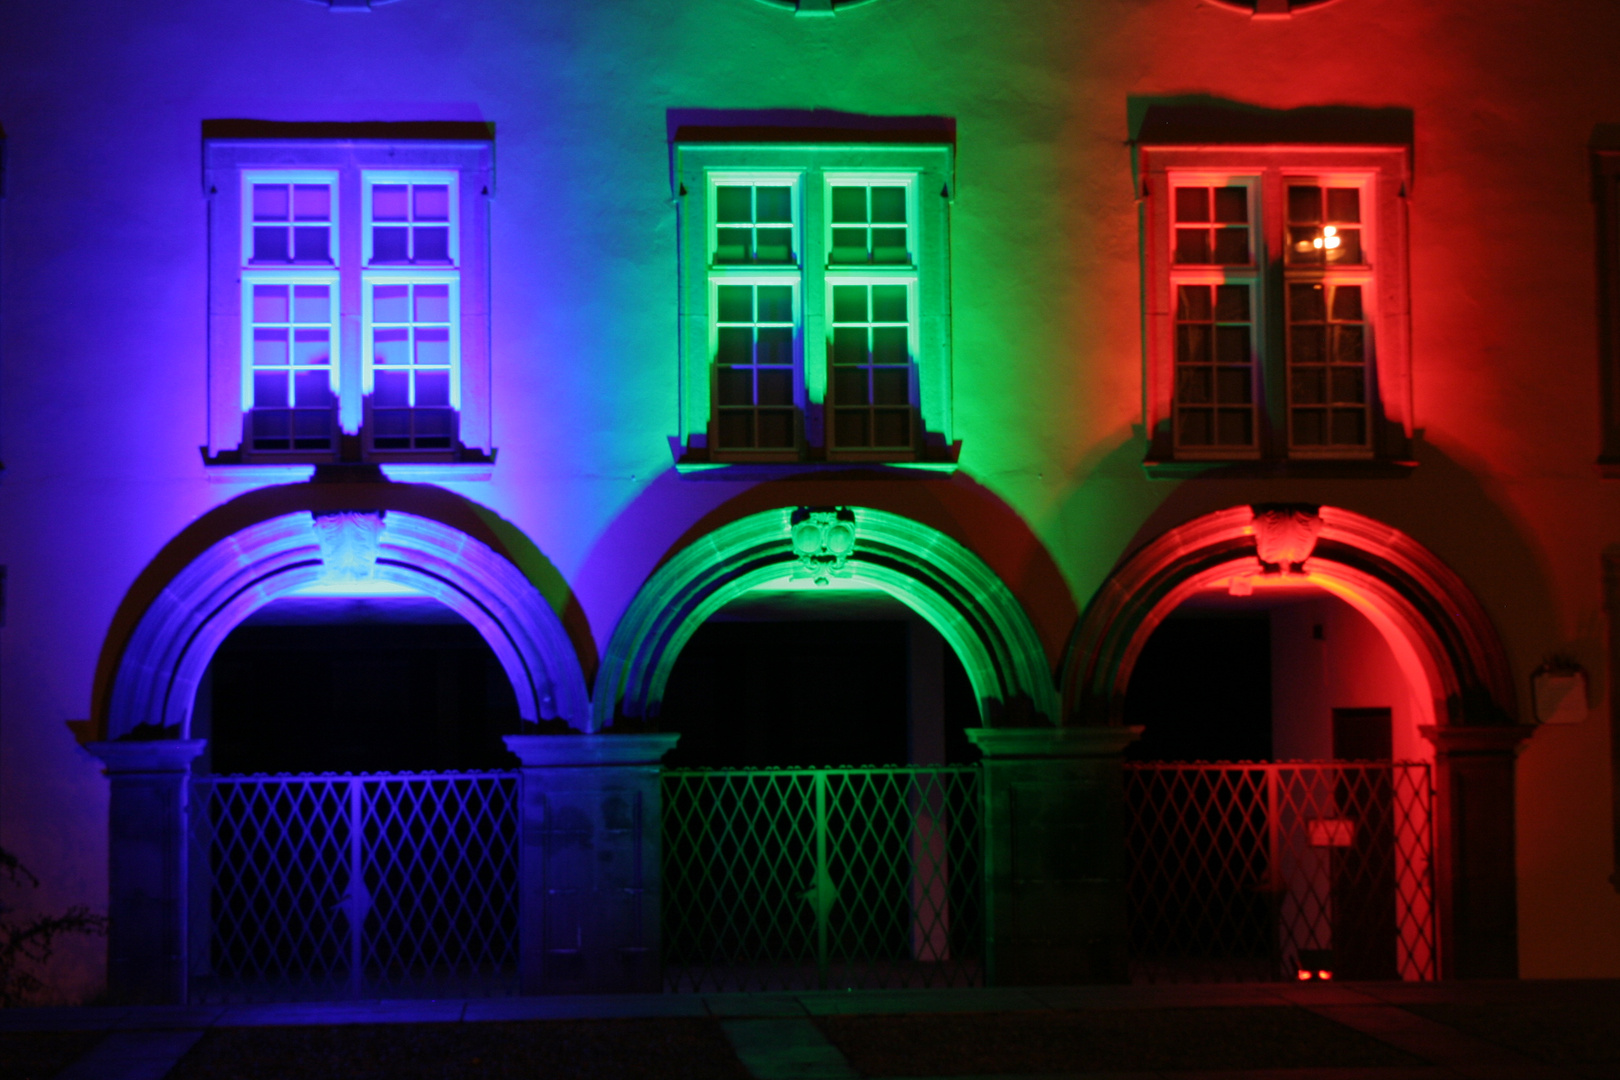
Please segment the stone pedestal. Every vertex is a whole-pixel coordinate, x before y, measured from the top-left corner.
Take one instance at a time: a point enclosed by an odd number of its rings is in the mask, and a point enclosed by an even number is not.
[[[176,1004],[185,1001],[187,968],[186,961],[186,826],[191,762],[205,749],[206,740],[164,740],[139,742],[96,742],[85,747],[104,762],[110,783],[108,996],[119,1003]]]
[[[1517,978],[1515,757],[1536,728],[1527,725],[1459,726],[1423,726],[1419,730],[1435,747],[1436,819],[1434,825],[1441,978]]]
[[[983,752],[986,810],[984,855],[987,915],[987,980],[998,985],[1025,985],[1124,982],[1128,975],[1125,930],[1123,787],[1120,767],[1123,749],[1141,734],[1141,727],[1101,727],[968,729],[968,737]]]
[[[655,992],[661,989],[660,938],[660,758],[677,744],[677,734],[585,735],[506,736],[505,743],[522,762],[521,821],[521,983],[522,993]]]

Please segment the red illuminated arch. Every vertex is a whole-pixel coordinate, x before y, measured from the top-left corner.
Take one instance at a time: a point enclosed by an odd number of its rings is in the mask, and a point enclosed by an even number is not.
[[[1400,531],[1354,512],[1334,507],[1290,507],[1288,512],[1319,524],[1313,551],[1293,572],[1261,562],[1256,539],[1257,507],[1241,506],[1209,514],[1167,532],[1129,557],[1098,592],[1076,628],[1062,671],[1062,704],[1067,723],[1120,724],[1131,670],[1151,633],[1175,608],[1197,591],[1234,578],[1262,586],[1275,579],[1314,584],[1350,603],[1383,633],[1412,686],[1428,688],[1435,723],[1444,725],[1512,723],[1517,705],[1505,653],[1484,609],[1459,577],[1426,548]]]

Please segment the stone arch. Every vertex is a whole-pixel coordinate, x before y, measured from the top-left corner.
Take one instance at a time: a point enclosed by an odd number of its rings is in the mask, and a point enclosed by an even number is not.
[[[209,661],[227,634],[258,608],[299,588],[320,582],[376,580],[407,586],[435,599],[465,618],[489,644],[512,683],[524,721],[560,718],[581,729],[588,723],[589,701],[577,656],[560,619],[518,567],[475,537],[437,520],[397,510],[285,513],[245,527],[211,545],[171,579],[140,616],[119,661],[108,706],[105,738],[117,739],[137,729],[166,730],[187,738],[196,689]]]
[[[1504,649],[1487,613],[1462,580],[1431,552],[1403,532],[1347,509],[1302,506],[1241,506],[1209,514],[1167,532],[1130,556],[1100,589],[1078,624],[1064,663],[1061,682],[1064,715],[1070,723],[1120,725],[1129,676],[1148,637],[1170,612],[1196,591],[1226,581],[1239,593],[1254,579],[1278,575],[1316,585],[1350,603],[1382,632],[1412,685],[1428,688],[1436,725],[1511,724],[1516,713],[1516,697]]]
[[[1043,649],[1026,613],[1010,590],[980,558],[939,530],[898,515],[866,507],[784,508],[744,517],[696,540],[659,567],[638,592],[611,637],[598,676],[593,704],[593,731],[609,727],[617,718],[649,719],[657,715],[673,662],[698,626],[732,600],[753,588],[799,578],[846,579],[889,593],[932,624],[960,657],[978,700],[983,724],[1056,724],[1058,701]]]

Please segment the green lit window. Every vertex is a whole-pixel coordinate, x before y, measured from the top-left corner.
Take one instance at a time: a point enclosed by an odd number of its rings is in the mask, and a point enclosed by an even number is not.
[[[912,419],[914,397],[911,383],[912,287],[907,283],[874,282],[844,283],[841,277],[831,288],[832,329],[830,401],[832,445],[838,449],[904,449],[913,446]]]
[[[716,432],[719,445],[724,450],[791,450],[797,445],[797,412],[795,336],[798,323],[796,289],[792,284],[729,281],[715,284],[714,398],[716,405]]]
[[[948,212],[953,150],[945,144],[731,144],[677,143],[681,248],[683,466],[707,467],[735,462],[793,463],[840,460],[906,464],[955,460],[950,423]]]

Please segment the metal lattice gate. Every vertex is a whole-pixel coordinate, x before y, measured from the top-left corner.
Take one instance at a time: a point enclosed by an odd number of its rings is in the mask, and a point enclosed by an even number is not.
[[[518,970],[518,775],[514,772],[234,777],[198,778],[191,789],[190,989],[192,1001],[516,993]]]
[[[1432,795],[1428,764],[1406,763],[1195,764],[1147,763],[1126,765],[1128,931],[1134,981],[1167,982],[1292,979],[1300,969],[1328,969],[1338,978],[1427,980],[1437,977],[1432,858]]]
[[[666,988],[683,991],[983,985],[984,937],[980,775],[975,767],[665,771],[663,775],[663,949]]]

